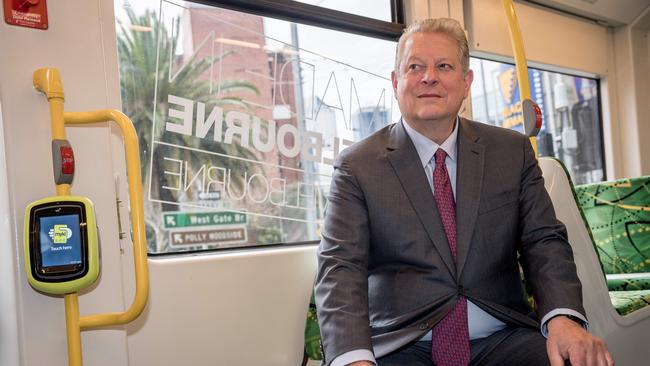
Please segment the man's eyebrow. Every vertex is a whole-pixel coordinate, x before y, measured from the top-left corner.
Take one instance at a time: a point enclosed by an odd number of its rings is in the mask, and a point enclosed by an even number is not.
[[[409,56],[406,61],[406,63],[412,62],[415,61],[422,63],[425,63],[424,59],[421,58],[417,56]]]
[[[426,63],[425,59],[422,58],[418,56],[410,56],[406,59],[405,63],[415,62]],[[443,62],[454,63],[454,58],[445,56],[441,57],[439,57],[434,59],[434,63],[435,63]]]
[[[436,63],[443,61],[454,63],[454,59],[450,57],[443,56],[443,57],[434,58]]]

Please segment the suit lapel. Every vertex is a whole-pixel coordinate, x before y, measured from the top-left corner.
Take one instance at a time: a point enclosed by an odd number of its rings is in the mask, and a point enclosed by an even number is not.
[[[457,274],[459,278],[467,258],[477,216],[483,179],[484,169],[484,145],[477,143],[478,138],[472,129],[469,121],[461,118],[460,122],[457,147],[458,151],[457,179],[456,184],[456,208],[457,230]]]
[[[426,176],[419,159],[418,154],[412,142],[408,136],[401,122],[395,125],[391,133],[388,149],[387,158],[395,172],[409,200],[432,242],[439,253],[442,260],[445,264],[451,275],[455,278],[456,269],[438,211]]]

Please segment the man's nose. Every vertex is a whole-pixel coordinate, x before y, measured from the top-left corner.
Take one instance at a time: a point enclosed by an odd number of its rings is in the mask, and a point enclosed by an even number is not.
[[[437,71],[435,67],[427,67],[425,71],[421,80],[422,84],[434,84],[438,82],[438,75]]]

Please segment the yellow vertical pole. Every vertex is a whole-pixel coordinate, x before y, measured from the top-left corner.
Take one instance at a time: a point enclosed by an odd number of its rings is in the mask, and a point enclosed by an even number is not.
[[[61,79],[57,69],[49,68],[44,68],[35,71],[33,75],[33,83],[37,90],[41,91],[46,94],[50,107],[52,139],[65,139],[64,102],[64,94]],[[64,295],[64,300],[66,319],[66,324],[68,355],[68,362],[69,366],[82,366],[81,342],[79,320],[78,294],[75,292]],[[56,184],[56,191],[57,195],[70,195],[70,184]]]
[[[519,84],[520,100],[522,102],[526,99],[531,99],[530,86],[526,57],[518,21],[512,0],[502,0],[502,1],[508,22],[508,26],[516,65],[516,72]],[[537,159],[537,142],[535,136],[529,138]]]
[[[68,353],[68,366],[82,366],[82,358],[79,319],[78,292],[68,294],[64,294],[64,298],[66,319],[67,343]]]
[[[137,134],[133,125],[126,115],[116,110],[102,110],[90,112],[73,112],[63,113],[64,94],[58,70],[51,68],[42,68],[34,72],[33,83],[36,89],[47,95],[50,106],[52,139],[65,139],[65,123],[72,124],[79,124],[112,121],[116,122],[124,135],[127,163],[127,172],[129,191],[133,237],[133,242],[136,288],[134,299],[130,307],[125,311],[80,317],[77,292],[64,295],[68,349],[68,360],[70,366],[82,366],[82,360],[80,330],[110,325],[126,324],[139,316],[144,309],[148,296],[148,273],[146,244],[139,153]],[[58,184],[56,188],[57,195],[70,195],[70,184]]]
[[[63,93],[61,90],[61,96],[56,96],[48,97],[50,107],[51,123],[52,139],[58,139],[62,140],[66,139],[64,124],[64,100]],[[57,195],[70,195],[70,184],[56,184],[56,191]]]

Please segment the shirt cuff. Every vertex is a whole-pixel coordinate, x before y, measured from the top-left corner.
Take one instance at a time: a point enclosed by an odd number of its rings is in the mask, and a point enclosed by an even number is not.
[[[589,325],[587,319],[580,313],[572,309],[566,308],[557,308],[548,313],[542,318],[541,323],[541,331],[542,335],[546,338],[548,337],[548,323],[552,318],[556,316],[563,315],[569,316],[577,318],[583,322],[582,326],[588,331]]]
[[[356,349],[358,350],[353,350],[342,354],[338,357],[334,358],[330,366],[344,366],[350,363],[358,361],[367,361],[372,362],[376,365],[375,359],[373,354],[370,350],[362,349]]]

